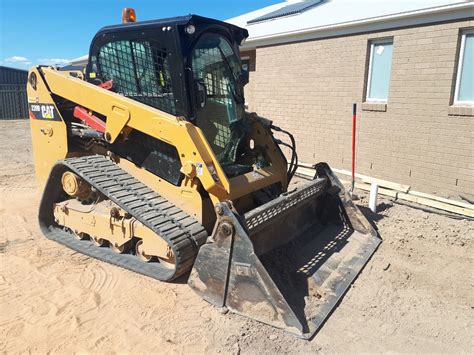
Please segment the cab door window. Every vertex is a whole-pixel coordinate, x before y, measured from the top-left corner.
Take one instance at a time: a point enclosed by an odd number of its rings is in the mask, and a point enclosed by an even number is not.
[[[209,33],[202,36],[194,47],[191,60],[193,77],[194,81],[202,83],[206,90],[206,103],[196,111],[196,125],[201,128],[221,164],[231,164],[236,160],[237,147],[242,137],[239,122],[244,115],[243,93],[238,84],[238,78],[241,72],[240,62],[228,41],[222,36]]]

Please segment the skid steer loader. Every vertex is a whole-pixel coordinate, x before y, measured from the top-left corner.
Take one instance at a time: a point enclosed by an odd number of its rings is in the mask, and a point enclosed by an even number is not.
[[[190,15],[182,17],[143,22],[130,22],[102,28],[91,42],[88,64],[83,71],[37,66],[30,69],[27,87],[32,139],[37,181],[43,192],[39,213],[40,226],[46,237],[84,254],[159,280],[168,281],[187,273],[189,287],[211,304],[288,331],[302,338],[309,338],[318,330],[377,247],[380,241],[374,229],[355,206],[327,164],[315,164],[315,178],[289,189],[289,183],[298,165],[293,137],[267,119],[244,110],[244,86],[248,80],[240,61],[239,46],[248,35],[246,30],[212,19]],[[290,147],[292,154],[288,164],[280,145]]]

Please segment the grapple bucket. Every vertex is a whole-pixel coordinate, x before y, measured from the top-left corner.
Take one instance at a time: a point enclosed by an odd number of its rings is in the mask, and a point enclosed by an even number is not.
[[[303,338],[310,338],[316,333],[380,243],[377,233],[351,200],[342,185],[326,163],[316,164],[316,175],[313,180],[243,215],[237,213],[229,201],[216,205],[218,219],[212,235],[200,249],[188,282],[191,287],[203,298],[214,305],[227,308],[231,311],[285,330]]]

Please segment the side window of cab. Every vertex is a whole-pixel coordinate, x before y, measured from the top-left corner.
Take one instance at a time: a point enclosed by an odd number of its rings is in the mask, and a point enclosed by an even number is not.
[[[112,89],[116,92],[130,98],[171,114],[176,114],[174,97],[172,91],[170,71],[166,48],[151,40],[120,40],[109,42],[102,46],[99,51],[97,57],[99,74],[103,81],[112,81]]]

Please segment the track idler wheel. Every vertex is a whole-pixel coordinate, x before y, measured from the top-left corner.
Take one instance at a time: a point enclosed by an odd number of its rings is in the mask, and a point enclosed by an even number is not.
[[[67,171],[62,174],[61,182],[63,189],[68,195],[72,197],[76,197],[82,200],[85,200],[92,197],[93,193],[90,185],[87,183],[77,175],[70,171]]]

